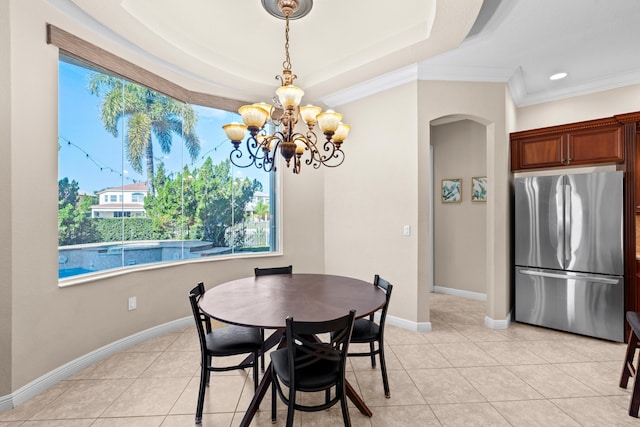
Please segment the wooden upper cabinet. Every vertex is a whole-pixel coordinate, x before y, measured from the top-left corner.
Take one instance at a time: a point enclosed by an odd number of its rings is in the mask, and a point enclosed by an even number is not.
[[[562,166],[565,162],[566,142],[563,135],[550,135],[548,136],[543,136],[519,139],[521,140],[512,141],[512,164],[520,165],[518,169],[525,169]]]
[[[640,214],[640,132],[636,134],[635,141],[635,155],[634,174],[635,192],[634,203],[636,215]],[[640,247],[637,247],[637,250],[640,250]],[[638,239],[639,236],[635,237]],[[640,270],[637,271],[640,273]]]
[[[618,123],[613,123],[610,119],[606,119],[541,129],[511,133],[511,171],[605,164],[624,163],[623,127]]]
[[[622,133],[622,126],[615,127],[591,129],[583,131],[576,131],[568,134],[568,144],[567,165],[585,165],[599,163],[622,163],[624,160],[624,151]]]

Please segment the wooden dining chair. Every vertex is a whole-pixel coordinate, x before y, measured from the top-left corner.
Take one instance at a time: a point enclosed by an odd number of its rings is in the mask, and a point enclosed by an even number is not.
[[[631,396],[628,414],[637,418],[640,407],[640,376],[637,371],[640,365],[639,360],[634,367],[634,361],[637,351],[640,346],[639,335],[640,337],[640,312],[627,311],[626,315],[626,319],[629,325],[630,329],[624,364],[619,385],[622,388],[626,389],[630,378],[634,376],[633,390]]]
[[[351,425],[347,407],[345,379],[346,363],[349,342],[354,322],[355,310],[351,310],[348,315],[332,320],[317,322],[296,321],[289,316],[286,320],[286,346],[271,353],[272,393],[272,422],[276,423],[276,392],[288,408],[286,426],[292,427],[295,410],[311,412],[324,410],[340,402],[345,426]],[[297,403],[297,392],[318,392],[325,391],[325,403],[311,406]],[[319,341],[316,335],[330,333],[331,341],[326,343]],[[331,387],[335,387],[335,396],[331,398]],[[288,392],[285,396],[282,385],[288,388]]]
[[[254,268],[254,274],[256,277],[261,276],[280,274],[292,274],[293,267],[290,265],[288,266],[279,267],[257,268],[259,267]],[[265,370],[265,357],[263,353],[261,356],[261,369],[263,373]],[[261,336],[264,342],[264,329],[260,328]]]
[[[381,311],[378,323],[374,322],[374,313],[367,318],[357,319],[354,324],[353,332],[351,338],[351,343],[365,344],[369,343],[370,352],[349,352],[348,357],[370,357],[372,368],[376,367],[375,355],[379,355],[384,390],[386,398],[390,398],[390,390],[389,386],[384,353],[384,333],[386,317],[393,287],[392,284],[381,278],[377,273],[374,277],[373,285],[386,293],[386,299]]]
[[[209,383],[211,371],[218,372],[249,368],[253,368],[254,390],[258,384],[258,357],[261,351],[263,341],[259,329],[232,325],[212,330],[210,318],[200,310],[198,303],[205,291],[204,283],[199,283],[189,293],[190,302],[198,333],[201,352],[201,373],[195,423],[200,424],[202,419],[205,391]],[[254,356],[250,362],[243,363],[236,365],[221,367],[212,367],[212,358],[236,355],[250,353]]]

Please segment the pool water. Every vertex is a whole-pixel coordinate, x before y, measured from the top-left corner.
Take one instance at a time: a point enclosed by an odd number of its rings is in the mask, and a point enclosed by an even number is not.
[[[79,267],[77,268],[73,268],[59,269],[59,278],[63,278],[77,275],[81,274],[90,273],[96,270],[91,270]]]

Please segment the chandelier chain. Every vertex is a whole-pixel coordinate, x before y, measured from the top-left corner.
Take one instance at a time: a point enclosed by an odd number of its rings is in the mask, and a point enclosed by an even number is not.
[[[289,17],[288,13],[285,17],[286,22],[285,33],[285,60],[283,63],[283,68],[286,70],[291,70],[291,65],[289,51]]]

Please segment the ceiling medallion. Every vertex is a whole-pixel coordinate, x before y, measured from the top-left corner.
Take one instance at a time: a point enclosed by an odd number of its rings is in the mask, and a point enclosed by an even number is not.
[[[273,16],[280,19],[285,19],[286,15],[283,11],[286,7],[295,9],[289,16],[289,20],[295,20],[306,16],[311,10],[313,6],[313,0],[288,0],[290,1],[282,0],[262,0],[262,5],[267,12]],[[295,6],[287,5],[280,6],[281,3],[295,3]]]

